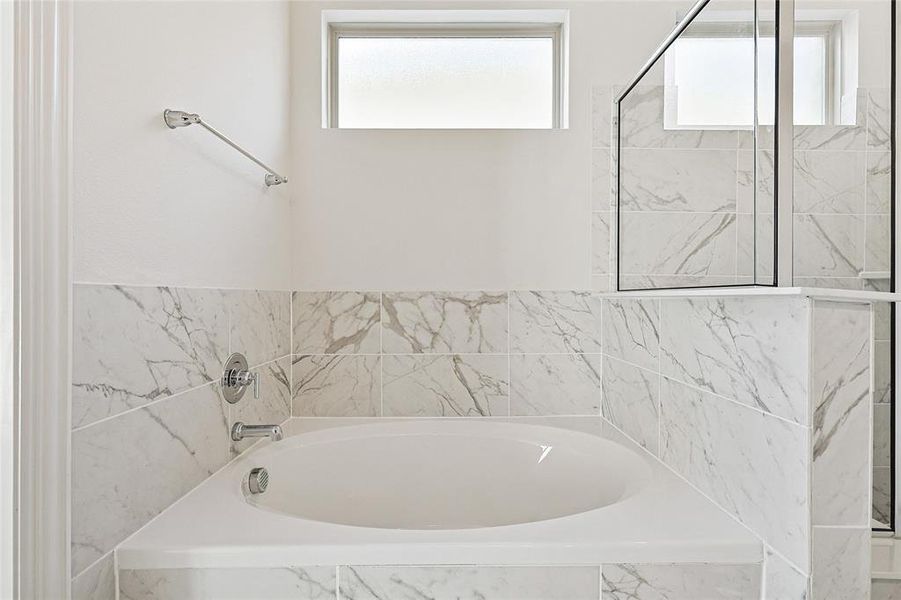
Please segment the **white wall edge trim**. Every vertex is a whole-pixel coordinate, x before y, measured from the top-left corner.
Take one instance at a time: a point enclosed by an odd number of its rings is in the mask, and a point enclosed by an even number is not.
[[[15,3],[14,143],[16,147],[13,202],[14,242],[14,324],[18,354],[15,375],[18,438],[17,451],[18,535],[18,595],[23,598],[66,598],[70,596],[69,556],[70,386],[71,290],[72,88],[72,3],[64,0],[26,0]]]

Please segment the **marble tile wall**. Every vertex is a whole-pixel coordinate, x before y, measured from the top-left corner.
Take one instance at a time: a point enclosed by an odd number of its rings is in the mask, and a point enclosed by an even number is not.
[[[121,600],[191,600],[226,597],[236,600],[421,600],[427,598],[433,600],[658,600],[663,599],[758,600],[760,596],[760,565],[704,564],[670,564],[662,565],[613,564],[600,566],[372,566],[300,567],[277,569],[197,569],[121,571],[119,584]]]
[[[621,157],[616,157],[615,130],[612,126],[614,89],[604,85],[593,90],[592,231],[592,279],[595,290],[615,290],[616,236],[620,234],[622,289],[761,283],[772,284],[773,262],[774,155],[771,147],[757,149],[756,171],[750,131],[668,130],[663,128],[664,88],[659,85],[638,86],[622,103]],[[885,133],[890,113],[887,89],[858,89],[856,123],[849,125],[795,127],[794,169],[794,270],[797,285],[862,289],[869,285],[860,272],[882,272],[890,269],[890,139]],[[620,158],[622,201],[619,232],[615,223],[616,158]],[[767,131],[762,131],[758,144],[768,145]]]
[[[860,569],[868,565],[868,554],[858,538],[868,533],[869,517],[870,323],[870,305],[816,301],[799,297],[735,297],[680,299],[605,298],[602,416],[660,459],[757,534],[766,545],[768,599],[806,598],[812,581],[812,598],[862,597]],[[830,597],[824,586],[845,594]]]
[[[515,291],[507,292],[294,292],[293,299],[292,407],[294,416],[321,417],[389,416],[394,417],[469,417],[547,415],[598,415],[600,411],[601,333],[601,299],[589,292],[557,291]]]
[[[72,416],[72,553],[73,597],[78,600],[112,598],[112,551],[118,544],[248,447],[249,442],[231,443],[229,427],[235,421],[279,423],[290,417],[290,292],[83,285],[74,286]],[[255,401],[250,392],[236,405],[224,403],[217,384],[225,358],[234,351],[243,352],[262,378],[261,397]]]

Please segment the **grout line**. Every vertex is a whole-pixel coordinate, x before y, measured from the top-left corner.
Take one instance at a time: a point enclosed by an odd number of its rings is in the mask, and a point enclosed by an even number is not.
[[[71,433],[75,433],[128,414],[160,404],[167,401],[202,389],[209,386],[217,386],[219,382],[217,381],[209,381],[203,384],[183,390],[167,396],[155,399],[145,404],[138,406],[132,407],[124,411],[107,416],[87,424],[76,427],[71,429]],[[252,367],[251,370],[257,370],[290,357],[290,355],[285,355]],[[221,394],[217,393],[221,400]]]
[[[87,566],[81,570],[76,574],[73,575],[69,578],[73,581],[88,571],[102,562],[106,559],[112,557],[114,558],[114,549],[110,549],[92,562]]]

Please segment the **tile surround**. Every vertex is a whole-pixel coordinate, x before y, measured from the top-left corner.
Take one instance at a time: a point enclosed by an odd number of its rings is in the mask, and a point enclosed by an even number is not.
[[[73,334],[72,487],[72,559],[73,593],[84,598],[107,598],[112,551],[115,546],[251,444],[230,442],[228,429],[235,420],[282,422],[290,416],[290,293],[270,291],[198,289],[77,284],[74,288]],[[233,351],[242,351],[262,376],[261,399],[254,401],[249,391],[238,405],[229,405],[221,399],[217,383],[226,357]]]
[[[316,567],[261,568],[251,569],[172,569],[150,570],[124,570],[120,572],[119,600],[239,600],[336,600],[336,567]]]
[[[492,355],[386,355],[382,357],[383,378],[382,397],[382,415],[387,416],[422,417],[458,417],[505,416],[509,414],[509,389],[508,360],[506,356]]]
[[[472,566],[437,567],[343,566],[339,568],[340,592],[339,600],[421,600],[426,598],[440,600],[598,600],[599,567],[494,567]]]
[[[508,349],[507,322],[507,294],[488,292],[385,292],[381,296],[382,351],[388,353],[506,353]]]
[[[602,587],[601,600],[689,600],[707,598],[719,600],[760,600],[760,565],[754,565],[674,564],[656,565],[615,564],[602,566]]]

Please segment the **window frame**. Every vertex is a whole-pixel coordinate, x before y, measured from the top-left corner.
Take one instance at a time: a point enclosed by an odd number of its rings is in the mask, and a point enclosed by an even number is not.
[[[795,22],[795,37],[818,37],[824,39],[824,84],[825,88],[823,113],[825,122],[821,125],[833,125],[839,122],[837,108],[841,102],[841,75],[837,72],[841,67],[842,22],[837,20],[812,20]],[[667,97],[666,90],[674,87],[674,54],[666,53],[664,60],[664,118],[665,128],[669,130],[718,130],[725,131],[754,129],[753,123],[747,126],[729,125],[716,126],[682,125],[678,124],[678,108],[674,99]],[[752,23],[744,22],[695,22],[684,32],[682,37],[691,38],[722,38],[737,37],[754,39],[754,28]],[[776,37],[775,27],[770,23],[760,25],[758,37]]]
[[[326,107],[326,122],[328,128],[341,129],[338,117],[339,99],[339,41],[343,38],[465,38],[551,38],[553,48],[552,65],[552,91],[553,97],[551,126],[541,130],[565,128],[565,74],[564,23],[558,22],[329,22],[327,26]]]

